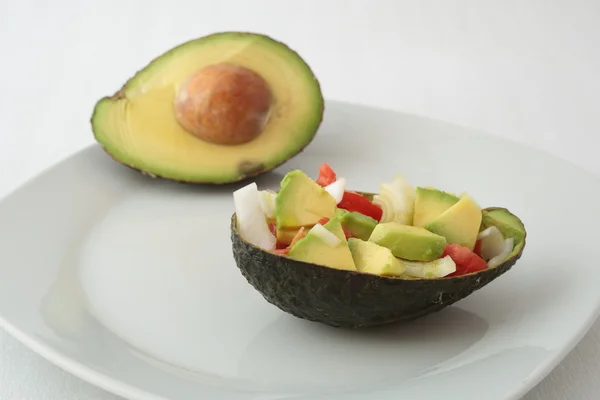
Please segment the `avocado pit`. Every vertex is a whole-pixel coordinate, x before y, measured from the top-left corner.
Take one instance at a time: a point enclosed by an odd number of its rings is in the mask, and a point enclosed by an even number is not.
[[[222,145],[238,145],[252,141],[260,135],[268,119],[273,102],[273,94],[268,84],[260,75],[248,68],[228,63],[219,63],[204,67],[193,74],[181,87],[176,94],[174,106],[176,120],[188,132],[200,139],[209,142]]]

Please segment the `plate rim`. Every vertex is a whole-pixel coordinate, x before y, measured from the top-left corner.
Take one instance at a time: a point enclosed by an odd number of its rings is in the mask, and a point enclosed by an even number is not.
[[[31,351],[55,366],[76,377],[100,389],[121,397],[132,400],[170,400],[159,395],[154,394],[109,376],[67,356],[59,351],[27,334],[8,321],[4,316],[0,313],[0,328]],[[587,334],[600,315],[600,305],[587,319],[577,335],[558,351],[541,361],[525,381],[508,395],[507,400],[518,400],[525,395],[551,373],[578,344]]]
[[[26,347],[50,363],[58,367],[74,376],[87,382],[105,391],[124,398],[134,400],[170,400],[161,396],[146,391],[107,375],[71,358],[50,346],[25,333],[0,315],[0,326],[4,331]]]

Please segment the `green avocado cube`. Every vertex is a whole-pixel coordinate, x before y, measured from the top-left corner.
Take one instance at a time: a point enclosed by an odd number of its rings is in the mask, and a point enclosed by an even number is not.
[[[368,240],[381,246],[389,248],[394,256],[403,259],[413,261],[431,261],[441,257],[446,245],[446,237],[431,232],[421,227],[400,224],[395,222],[380,223],[376,226]]]
[[[346,211],[348,210],[338,208],[336,212],[336,216],[340,221],[345,229],[354,237],[367,241],[378,222],[374,219],[361,213]]]

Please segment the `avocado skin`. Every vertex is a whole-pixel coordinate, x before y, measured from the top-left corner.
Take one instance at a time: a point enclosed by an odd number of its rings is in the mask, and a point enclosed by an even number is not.
[[[344,271],[289,259],[260,249],[243,240],[235,230],[235,213],[231,220],[231,238],[234,259],[243,276],[267,301],[287,313],[299,318],[321,323],[334,327],[355,329],[373,327],[393,323],[407,322],[438,311],[453,304],[480,289],[511,269],[520,258],[525,247],[525,238],[518,252],[495,268],[460,276],[435,279],[404,279],[378,276],[351,271]],[[496,209],[508,210],[498,207],[482,209],[482,211]]]

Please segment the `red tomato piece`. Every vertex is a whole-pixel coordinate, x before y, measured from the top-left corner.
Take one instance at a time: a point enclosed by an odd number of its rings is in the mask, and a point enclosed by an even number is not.
[[[352,238],[354,237],[350,231],[349,231],[345,228],[343,228],[343,229],[346,239]]]
[[[324,225],[331,219],[327,217],[325,217],[321,218],[318,222],[319,224]]]
[[[321,167],[319,169],[319,176],[317,180],[316,179],[316,183],[323,187],[328,185],[336,181],[337,179],[336,174],[333,170],[327,163],[323,163]]]
[[[288,245],[284,243],[277,241],[276,244],[276,249],[284,249],[288,247]]]
[[[289,252],[289,248],[286,247],[286,248],[272,250],[273,253],[281,255],[287,255]]]
[[[343,197],[341,201],[338,205],[338,208],[346,209],[348,211],[354,212],[358,212],[362,214],[374,218],[378,223],[381,219],[383,212],[381,208],[377,205],[373,203],[368,199],[364,196],[358,193],[349,191],[345,191]]]
[[[478,255],[466,247],[455,244],[447,244],[441,257],[450,256],[456,265],[456,271],[448,276],[457,276],[479,271],[486,269],[488,264]]]

